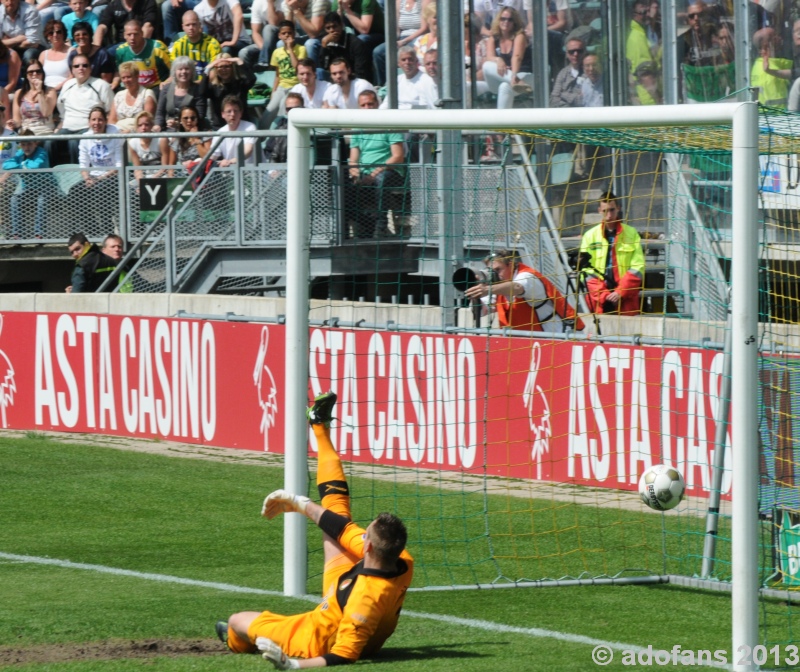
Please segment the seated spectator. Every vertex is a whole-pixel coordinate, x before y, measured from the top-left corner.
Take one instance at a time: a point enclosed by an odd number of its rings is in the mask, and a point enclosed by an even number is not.
[[[482,26],[476,14],[471,17],[465,14],[465,54],[467,93],[470,97],[468,108],[476,105],[477,101],[471,100],[472,92],[471,82],[474,75],[475,81],[475,95],[479,97],[487,93],[489,89],[484,79],[483,70],[483,65],[487,57],[486,47],[489,39],[482,36]],[[474,51],[474,64],[472,60],[472,51]]]
[[[18,86],[22,62],[19,55],[14,50],[7,47],[4,43],[0,42],[0,86],[7,94],[11,94],[15,92]]]
[[[162,146],[161,141],[150,137],[143,137],[139,138],[129,138],[128,143],[128,155],[130,163],[135,167],[148,166],[159,166],[164,165],[164,151],[166,140]],[[137,133],[149,133],[153,131],[154,119],[150,112],[142,111],[135,118],[135,129]],[[136,170],[134,174],[136,182],[145,176],[142,171]],[[163,171],[156,173],[148,173],[147,177],[158,177]]]
[[[205,117],[206,109],[206,100],[201,94],[201,85],[195,82],[195,76],[196,70],[194,62],[186,56],[179,56],[172,63],[170,82],[161,89],[156,115],[154,131],[158,132],[163,129],[175,130],[178,124],[178,113],[181,108],[187,105],[191,105],[197,108],[201,117]]]
[[[113,271],[117,265],[118,261],[103,253],[96,244],[91,244],[83,233],[75,233],[68,239],[68,249],[76,264],[71,277],[71,285],[65,288],[66,293],[82,293],[95,292]]]
[[[439,71],[438,54],[438,49],[431,49],[426,52],[423,58],[423,68],[426,74],[433,80],[437,87],[437,93],[440,75]]]
[[[10,200],[10,209],[12,228],[12,238],[30,238],[29,230],[24,230],[22,223],[22,203],[29,200],[36,200],[36,211],[33,232],[35,238],[43,238],[47,202],[55,193],[55,182],[50,171],[35,175],[17,174],[18,185]],[[2,163],[3,171],[16,170],[34,170],[50,168],[49,156],[36,140],[32,131],[25,129],[19,135],[25,139],[19,141],[19,149],[15,155]],[[7,179],[8,175],[3,175],[1,179]]]
[[[290,89],[290,93],[295,93],[301,96],[303,103],[302,107],[313,109],[317,109],[322,108],[325,93],[331,84],[317,80],[315,63],[312,59],[306,58],[299,61],[296,69],[299,83]]]
[[[600,107],[604,106],[604,86],[600,58],[595,54],[588,54],[584,57],[582,65],[584,76],[581,83],[581,99],[584,107]]]
[[[657,70],[657,64],[654,60],[647,37],[646,26],[648,21],[649,11],[648,3],[643,0],[636,0],[633,5],[630,26],[626,42],[626,55],[631,75],[635,78],[637,69],[644,63],[649,63],[652,70]]]
[[[69,47],[66,41],[66,28],[61,21],[51,20],[46,24],[44,32],[46,38],[50,44],[50,48],[42,52],[39,56],[39,61],[44,71],[44,84],[58,92],[70,75],[68,59]]]
[[[69,6],[72,12],[63,16],[61,20],[66,28],[68,33],[67,40],[74,43],[74,37],[73,30],[76,23],[83,22],[88,23],[92,29],[92,33],[97,30],[99,23],[99,16],[88,9],[90,2],[87,0],[69,0]]]
[[[70,51],[68,57],[68,65],[72,73],[72,62],[76,54],[80,54],[89,58],[91,66],[91,76],[105,81],[111,85],[116,73],[116,63],[101,46],[93,44],[93,28],[89,22],[77,22],[72,27],[74,47]]]
[[[682,51],[682,62],[694,66],[705,66],[722,64],[722,52],[716,40],[718,26],[711,21],[706,11],[706,5],[702,0],[698,0],[687,7],[687,17],[689,28],[681,37],[679,47]]]
[[[265,161],[271,163],[286,163],[287,157],[287,138],[284,136],[272,136],[267,139],[264,151],[265,157]],[[285,130],[288,126],[288,114],[292,109],[304,107],[304,98],[300,93],[290,92],[285,99],[285,115],[278,118],[274,126],[275,130]],[[270,176],[275,177],[274,173],[277,171],[271,171]]]
[[[582,106],[581,89],[583,80],[582,73],[582,63],[585,52],[585,43],[581,40],[572,38],[567,41],[567,65],[558,73],[549,101],[550,107],[578,107]]]
[[[125,142],[123,137],[111,139],[93,139],[91,135],[110,134],[118,133],[118,129],[108,123],[108,113],[103,106],[98,105],[92,108],[88,118],[89,127],[79,145],[79,163],[82,169],[82,180],[70,189],[69,200],[84,221],[88,219],[98,226],[102,225],[108,213],[107,202],[111,195],[117,193],[116,181],[123,161],[123,153]]]
[[[418,58],[422,59],[427,51],[433,49],[438,49],[438,28],[437,9],[436,2],[429,2],[423,10],[423,19],[428,31],[420,36],[412,43],[416,51]]]
[[[555,73],[564,66],[564,40],[572,28],[574,21],[569,5],[569,0],[549,0],[547,16],[548,62],[551,73]],[[533,37],[533,11],[528,11],[528,23],[526,29],[526,34],[530,41]]]
[[[344,59],[357,78],[370,81],[374,75],[367,48],[362,41],[346,31],[341,16],[335,12],[330,12],[324,16],[324,25],[325,35],[322,39],[320,57],[316,62],[319,67],[317,74],[319,80],[333,81],[330,77],[331,64],[338,59]],[[357,107],[357,103],[354,101],[353,107]]]
[[[244,26],[244,15],[239,0],[202,0],[194,9],[199,19],[204,32],[213,37],[219,41],[222,52],[234,56],[251,43],[251,39]]]
[[[331,0],[331,11],[341,13],[346,28],[350,28],[364,44],[367,58],[371,61],[372,53],[375,47],[385,41],[384,17],[381,5],[375,0]]]
[[[294,22],[297,43],[305,46],[309,58],[317,62],[320,56],[320,41],[324,33],[324,18],[330,7],[330,0],[282,0],[279,5],[277,0],[255,0],[252,6],[251,24],[253,44],[246,48],[246,55],[240,54],[246,62],[252,65],[258,63],[265,65],[270,63],[272,53],[279,43],[278,29],[281,21],[288,20]]]
[[[438,91],[435,81],[419,68],[419,62],[414,46],[407,45],[398,51],[398,63],[402,73],[397,76],[397,95],[398,109],[435,109],[435,104],[438,99]],[[387,97],[380,106],[384,109],[388,108],[389,102]]]
[[[0,6],[0,26],[2,30],[2,41],[5,46],[13,51],[24,60],[35,60],[42,48],[40,41],[40,16],[34,6],[20,0],[4,0]]]
[[[144,39],[155,38],[159,24],[159,11],[155,0],[110,0],[103,12],[98,29],[95,32],[94,43],[100,47],[106,38],[111,45],[107,50],[110,57],[114,57],[116,50],[127,38],[125,34],[125,27],[128,22],[134,20],[139,21]]]
[[[286,18],[278,8],[278,0],[254,0],[251,9],[250,27],[252,43],[243,49],[239,54],[242,59],[251,68],[257,64],[268,65],[273,51],[278,44],[278,24]]]
[[[109,123],[118,127],[121,132],[126,133],[135,130],[136,118],[140,112],[147,111],[154,115],[156,108],[156,98],[153,91],[140,85],[139,80],[141,71],[137,67],[135,63],[125,62],[119,66],[119,77],[124,88],[115,94],[114,103],[109,114]]]
[[[11,107],[8,96],[4,89],[0,88],[0,126],[3,130],[0,134],[0,138],[16,135],[15,126],[10,124],[7,120],[10,116],[11,112]],[[0,139],[0,162],[12,157],[16,152],[16,148],[13,142]]]
[[[516,94],[531,92],[533,83],[531,54],[524,31],[522,20],[518,12],[512,8],[504,7],[496,17],[492,27],[492,34],[489,38],[487,46],[487,58],[483,66],[484,77],[490,91],[497,96],[497,109],[512,108]]]
[[[431,0],[401,0],[396,3],[397,24],[397,48],[410,44],[428,31],[428,26],[423,18],[423,5]],[[375,47],[372,56],[376,80],[375,81],[378,86],[384,86],[386,79],[386,42]]]
[[[307,58],[305,47],[296,43],[294,24],[290,21],[282,21],[279,26],[279,37],[284,46],[276,48],[273,52],[270,65],[277,70],[274,82],[272,86],[272,93],[266,109],[259,123],[260,128],[267,129],[280,111],[282,102],[288,92],[299,83],[297,75],[297,66],[300,60]]]
[[[340,57],[330,63],[330,73],[332,85],[328,87],[324,95],[322,107],[332,109],[359,109],[358,101],[360,94],[366,91],[374,91],[372,84],[367,80],[354,77],[347,61]]]
[[[244,162],[249,165],[255,165],[255,157],[254,150],[257,138],[250,137],[248,138],[227,138],[222,141],[216,150],[213,158],[218,161],[220,167],[227,167],[238,163],[238,145],[243,144],[243,152]],[[220,131],[225,132],[248,132],[256,130],[256,126],[250,122],[242,120],[244,110],[240,100],[237,96],[229,96],[224,99],[222,109],[223,118],[228,122]]]
[[[55,128],[54,115],[56,108],[58,95],[55,89],[45,85],[43,78],[43,68],[37,60],[26,63],[25,70],[25,77],[21,88],[14,99],[13,108],[13,118],[9,121],[9,125],[18,131],[22,130],[29,131],[36,135],[45,135],[52,134]]]
[[[169,45],[174,42],[178,33],[180,32],[179,27],[183,25],[183,20],[187,12],[192,11],[199,4],[200,0],[165,0],[161,5],[162,21],[164,41]]]
[[[183,14],[182,25],[185,35],[174,42],[169,50],[173,63],[177,57],[190,57],[194,63],[196,69],[195,80],[199,83],[204,73],[205,68],[219,57],[221,53],[220,43],[213,37],[203,32],[198,15],[190,9]]]
[[[789,82],[793,63],[791,59],[777,58],[775,54],[781,43],[781,39],[774,28],[766,27],[755,32],[752,39],[753,47],[759,51],[760,57],[753,59],[750,82],[751,87],[759,87],[759,102],[764,105],[786,109],[788,100]]]
[[[71,12],[66,0],[34,0],[35,7],[39,15],[39,28],[40,32],[38,41],[42,48],[46,48],[48,41],[46,29],[47,25],[52,21],[59,21],[67,14]]]
[[[353,231],[356,238],[383,237],[388,235],[388,211],[393,210],[396,218],[403,209],[402,203],[395,203],[393,190],[405,185],[405,149],[404,138],[401,133],[382,133],[384,134],[353,135],[350,142],[349,173],[351,181],[346,192],[346,218],[353,221]],[[378,109],[378,99],[375,91],[363,91],[358,98],[360,109]]]
[[[632,99],[633,105],[648,105],[663,104],[663,99],[659,78],[655,68],[652,62],[642,62],[634,73],[635,90]]]
[[[117,69],[124,63],[133,63],[139,70],[139,85],[149,89],[155,89],[170,76],[171,59],[165,44],[159,40],[145,38],[142,29],[142,23],[138,20],[130,20],[125,25],[125,34],[126,42],[118,47],[115,54]]]
[[[231,57],[224,55],[207,67],[208,75],[201,85],[201,96],[207,99],[208,116],[213,130],[221,128],[225,123],[222,117],[222,102],[228,95],[237,95],[242,102],[243,108],[247,109],[247,98],[248,92],[255,82],[255,78],[251,71],[245,67],[241,59]]]
[[[64,134],[83,133],[88,127],[89,114],[99,106],[107,113],[111,110],[114,100],[114,95],[110,86],[105,80],[95,78],[90,75],[91,68],[89,58],[80,54],[73,57],[72,64],[73,78],[67,81],[60,92],[57,105],[61,120],[58,132]],[[77,141],[69,140],[69,154],[71,163],[78,163],[79,147]]]
[[[162,154],[168,158],[167,165],[182,165],[187,171],[191,171],[197,163],[205,157],[211,146],[212,142],[211,138],[194,137],[190,138],[184,137],[180,138],[170,138],[162,147]],[[205,130],[200,123],[204,121],[200,116],[197,108],[189,104],[179,110],[179,124],[176,130],[183,133],[193,133]]]

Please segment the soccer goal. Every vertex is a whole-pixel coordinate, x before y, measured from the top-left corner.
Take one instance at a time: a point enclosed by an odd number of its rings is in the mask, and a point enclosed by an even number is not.
[[[386,508],[398,512],[409,524],[409,543],[418,562],[414,586],[431,589],[683,581],[685,585],[723,585],[732,587],[733,648],[759,644],[758,598],[769,583],[765,578],[781,551],[769,538],[774,524],[763,508],[763,460],[764,376],[773,382],[770,409],[788,364],[763,364],[764,332],[759,330],[759,251],[765,239],[759,225],[759,188],[780,160],[759,164],[759,108],[749,102],[704,105],[577,109],[436,111],[294,110],[290,117],[288,142],[286,308],[286,380],[286,488],[296,493],[309,490],[309,456],[315,454],[303,413],[310,396],[331,388],[340,396],[331,436],[349,469],[356,518],[365,519]],[[619,200],[623,220],[641,234],[645,271],[637,314],[620,317],[587,313],[585,274],[575,270],[583,236],[601,221],[597,210],[611,189]],[[547,276],[581,318],[552,331],[505,330],[462,292],[494,251],[512,249],[522,262]],[[350,135],[375,139],[404,147],[393,183],[361,178],[335,162],[323,197],[311,179],[312,146],[325,136],[336,146]],[[689,498],[671,512],[656,514],[640,502],[636,483],[646,467],[673,463],[685,476]],[[308,593],[306,521],[296,514],[285,519],[285,593]],[[774,122],[768,131],[772,140],[787,139]],[[781,332],[786,344],[794,337],[788,327]]]

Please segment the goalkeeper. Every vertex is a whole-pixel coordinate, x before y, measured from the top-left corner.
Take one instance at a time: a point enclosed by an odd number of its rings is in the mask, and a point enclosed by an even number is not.
[[[218,621],[216,628],[218,635],[234,653],[254,653],[259,651],[280,670],[296,669],[353,663],[361,657],[375,654],[395,630],[406,592],[412,580],[413,559],[404,549],[408,537],[403,522],[391,513],[382,513],[364,530],[351,521],[349,490],[339,457],[330,440],[329,427],[336,394],[329,392],[317,397],[306,413],[318,441],[318,459],[317,482],[322,505],[311,502],[308,498],[277,489],[265,499],[262,514],[270,519],[283,512],[303,513],[322,529],[324,554],[323,600],[313,611],[290,616],[264,612],[242,612],[232,615],[228,622]]]

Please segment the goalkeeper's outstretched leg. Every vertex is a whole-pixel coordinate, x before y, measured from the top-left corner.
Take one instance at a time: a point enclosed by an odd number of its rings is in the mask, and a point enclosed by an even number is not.
[[[340,459],[330,440],[329,430],[336,394],[329,392],[317,397],[306,413],[319,444],[317,482],[322,504],[313,503],[308,497],[280,490],[271,493],[264,502],[261,514],[270,519],[281,513],[302,513],[319,526],[323,534],[325,561],[322,603],[312,611],[292,616],[250,611],[233,614],[228,622],[220,621],[216,628],[218,636],[236,653],[259,652],[280,670],[343,664],[357,660],[363,655],[374,655],[395,629],[406,592],[413,576],[413,559],[405,550],[407,533],[403,522],[392,513],[381,513],[365,530],[352,522],[349,491]]]

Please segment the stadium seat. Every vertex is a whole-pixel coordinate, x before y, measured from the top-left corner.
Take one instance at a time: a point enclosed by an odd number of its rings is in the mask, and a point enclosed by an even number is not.
[[[248,107],[253,109],[259,117],[263,112],[269,100],[270,96],[260,96],[258,97],[248,97]],[[268,86],[271,89],[275,79],[275,71],[272,70],[268,71],[255,73],[256,81],[256,86],[260,84]]]

